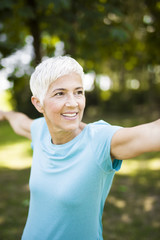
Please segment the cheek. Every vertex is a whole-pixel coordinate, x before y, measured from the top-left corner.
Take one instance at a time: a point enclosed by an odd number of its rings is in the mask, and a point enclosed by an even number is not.
[[[51,111],[55,114],[59,114],[62,110],[62,106],[57,104],[51,106]]]
[[[46,109],[48,113],[49,111],[52,115],[52,113],[57,114],[55,113],[60,113],[63,107],[63,104],[60,102],[55,101],[57,102],[55,102],[51,101],[53,102],[48,102],[47,105]]]

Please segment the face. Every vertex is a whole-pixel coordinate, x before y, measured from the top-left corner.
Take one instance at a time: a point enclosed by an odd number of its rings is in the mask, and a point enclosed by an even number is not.
[[[79,125],[82,119],[85,106],[85,99],[83,86],[81,77],[77,74],[76,73],[73,73],[66,75],[59,78],[51,84],[44,99],[43,106],[43,113],[47,123],[48,127],[53,130],[62,132],[67,131],[76,131],[79,127]]]

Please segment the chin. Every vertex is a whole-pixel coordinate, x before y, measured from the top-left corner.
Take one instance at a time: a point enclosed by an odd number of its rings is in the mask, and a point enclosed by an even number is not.
[[[63,129],[67,131],[71,131],[75,130],[79,128],[80,122],[76,123],[65,123],[65,127],[63,124]]]

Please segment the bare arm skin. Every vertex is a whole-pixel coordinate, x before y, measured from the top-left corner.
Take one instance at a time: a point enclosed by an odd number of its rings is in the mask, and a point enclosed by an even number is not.
[[[10,124],[15,133],[19,135],[23,136],[29,139],[31,139],[31,125],[33,120],[31,119],[26,115],[22,113],[11,111],[8,112],[0,111],[0,121],[7,120]]]
[[[129,128],[123,128],[116,132],[113,137],[112,139],[111,146],[111,155],[113,158],[120,159],[128,159],[133,158],[146,152],[160,151],[160,118],[159,120],[149,123]]]

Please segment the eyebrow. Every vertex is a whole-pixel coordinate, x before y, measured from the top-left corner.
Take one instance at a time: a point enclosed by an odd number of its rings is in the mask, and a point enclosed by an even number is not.
[[[51,92],[53,93],[57,91],[66,91],[68,89],[62,88],[59,88],[55,89]],[[77,90],[80,89],[84,90],[83,87],[77,87],[73,90]]]

